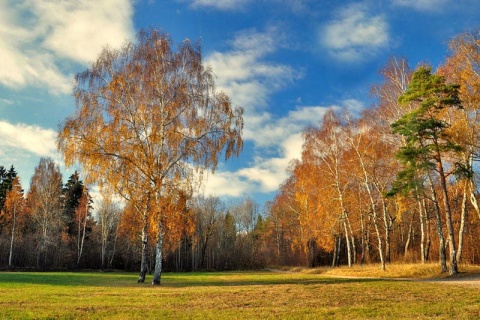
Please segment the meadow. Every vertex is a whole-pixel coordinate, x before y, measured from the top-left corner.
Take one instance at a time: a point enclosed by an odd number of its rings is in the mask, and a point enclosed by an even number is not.
[[[453,284],[421,280],[417,278],[429,278],[430,270],[417,267],[394,268],[382,278],[365,277],[374,274],[363,268],[326,270],[322,269],[305,269],[280,271],[163,273],[161,286],[136,283],[137,275],[132,273],[70,272],[0,272],[0,319],[198,319],[342,319],[346,318],[419,319],[465,319],[480,318],[480,286]],[[363,277],[348,278],[353,273]],[[476,270],[466,271],[473,274]]]

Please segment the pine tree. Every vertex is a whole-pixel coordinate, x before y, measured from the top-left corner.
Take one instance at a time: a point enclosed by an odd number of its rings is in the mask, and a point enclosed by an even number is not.
[[[412,104],[414,110],[404,115],[397,121],[392,124],[393,132],[402,135],[406,141],[406,145],[400,148],[397,154],[398,158],[405,167],[400,171],[394,187],[398,189],[407,188],[411,189],[420,187],[419,177],[425,177],[430,185],[437,214],[437,228],[441,241],[443,237],[439,212],[440,211],[432,180],[431,173],[436,172],[440,181],[448,235],[450,254],[450,274],[457,274],[456,248],[451,211],[447,186],[447,177],[452,172],[447,172],[444,164],[447,154],[453,154],[461,152],[462,148],[451,139],[448,132],[449,124],[442,116],[442,109],[460,106],[460,100],[458,96],[458,85],[446,83],[443,76],[432,74],[430,67],[420,67],[414,73],[408,88],[404,94],[398,98],[401,104]],[[442,271],[444,271],[444,258],[442,252],[446,248],[440,241],[440,250],[442,265]],[[451,168],[465,168],[460,163],[453,163]]]
[[[3,210],[5,204],[7,191],[13,190],[12,189],[13,182],[14,178],[18,175],[13,165],[12,164],[10,168],[8,171],[2,166],[0,166],[0,211]]]
[[[64,199],[64,209],[63,213],[66,220],[68,234],[72,236],[76,234],[75,225],[75,213],[80,203],[80,201],[84,192],[84,185],[80,178],[79,174],[76,170],[69,178],[63,189]]]

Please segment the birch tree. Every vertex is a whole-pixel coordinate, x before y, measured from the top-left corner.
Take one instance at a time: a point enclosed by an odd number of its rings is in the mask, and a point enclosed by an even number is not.
[[[243,109],[233,106],[227,94],[216,91],[212,69],[203,66],[201,46],[186,39],[175,49],[169,35],[154,29],[139,31],[135,44],[129,41],[119,50],[105,48],[91,67],[75,76],[74,96],[76,101],[76,111],[74,115],[66,119],[59,130],[58,149],[63,154],[66,164],[70,166],[77,162],[88,172],[89,181],[109,186],[128,199],[142,196],[137,193],[141,190],[152,198],[152,205],[148,213],[149,217],[154,216],[157,230],[156,259],[153,284],[160,284],[164,228],[161,202],[167,190],[179,188],[192,179],[195,170],[200,174],[206,170],[214,171],[222,154],[227,159],[234,155],[238,155],[242,148]]]
[[[15,237],[18,233],[19,225],[22,221],[22,218],[24,214],[25,206],[25,201],[24,196],[19,177],[17,175],[12,182],[12,186],[11,190],[6,190],[6,198],[3,210],[2,210],[1,214],[4,226],[8,226],[10,229],[10,242],[9,253],[8,266],[11,267],[13,266],[13,255],[14,249]]]
[[[459,236],[459,242],[457,256],[457,260],[460,261],[462,254],[463,242],[463,238],[466,227],[466,223],[468,216],[468,211],[466,207],[466,200],[469,199],[479,218],[480,216],[480,209],[477,201],[478,187],[475,182],[476,174],[472,169],[474,166],[474,162],[479,160],[480,152],[478,146],[478,142],[480,138],[480,30],[475,30],[477,31],[464,33],[457,36],[452,39],[449,45],[451,52],[450,56],[446,60],[440,71],[446,77],[447,81],[459,84],[459,96],[462,102],[462,108],[455,110],[448,115],[452,120],[452,125],[450,129],[450,134],[455,142],[463,147],[462,158],[468,170],[471,174],[464,176],[464,188]]]
[[[60,235],[65,224],[62,218],[61,212],[62,204],[62,175],[58,167],[52,159],[42,158],[36,168],[30,184],[30,189],[27,196],[28,204],[32,211],[32,218],[34,222],[38,238],[37,251],[37,267],[43,267],[47,265],[49,248],[58,245]]]
[[[76,263],[79,267],[83,251],[86,238],[91,231],[91,227],[93,224],[93,219],[91,213],[92,206],[91,205],[93,202],[90,196],[86,187],[84,187],[82,191],[82,195],[80,199],[79,198],[79,203],[75,211],[75,220],[76,234],[75,239],[77,251],[77,259]]]
[[[122,212],[118,203],[108,200],[104,200],[99,204],[98,215],[98,221],[97,225],[100,231],[101,255],[101,266],[102,270],[111,267],[115,252],[118,235],[118,230],[122,213]]]
[[[304,149],[309,151],[303,153],[303,160],[315,164],[318,168],[322,170],[321,174],[325,176],[326,187],[331,189],[335,195],[339,210],[338,215],[338,220],[343,227],[347,250],[347,255],[348,265],[352,266],[356,255],[355,240],[350,219],[350,213],[347,207],[346,194],[348,188],[349,182],[346,176],[346,168],[342,158],[346,152],[347,146],[345,140],[344,133],[341,129],[342,124],[340,118],[335,114],[333,110],[329,110],[324,117],[321,129],[312,129],[305,131],[304,135],[305,139]]]

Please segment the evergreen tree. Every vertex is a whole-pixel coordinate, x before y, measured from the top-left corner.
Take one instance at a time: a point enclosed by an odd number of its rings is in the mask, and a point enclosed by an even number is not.
[[[79,174],[76,170],[69,178],[63,189],[64,203],[64,208],[63,213],[66,220],[67,227],[67,231],[69,235],[76,235],[75,218],[75,214],[78,207],[81,199],[84,192],[84,185],[80,178]]]
[[[447,130],[450,126],[442,112],[446,107],[460,107],[460,100],[458,96],[459,85],[447,84],[443,76],[430,73],[432,68],[420,67],[414,73],[408,88],[404,94],[398,98],[401,104],[410,104],[414,107],[413,111],[407,113],[392,125],[393,132],[401,135],[406,139],[406,144],[398,150],[397,156],[405,168],[399,172],[394,188],[418,189],[420,185],[419,177],[425,177],[430,185],[434,204],[437,214],[437,225],[440,241],[440,250],[442,271],[445,271],[444,253],[443,234],[439,212],[440,210],[434,188],[431,173],[436,173],[439,179],[443,197],[443,201],[450,253],[450,274],[457,274],[456,248],[451,211],[447,186],[447,178],[450,173],[446,171],[445,160],[449,155],[461,152],[462,148],[454,142]],[[461,163],[452,163],[451,168],[466,168]]]
[[[12,189],[13,182],[14,178],[18,175],[13,165],[11,165],[10,169],[7,171],[4,166],[0,166],[0,211],[3,210],[5,204],[7,191],[13,190]]]

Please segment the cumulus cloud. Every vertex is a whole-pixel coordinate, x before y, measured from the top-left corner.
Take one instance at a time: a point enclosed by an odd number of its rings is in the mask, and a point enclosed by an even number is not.
[[[276,27],[272,27],[263,32],[251,29],[239,33],[230,43],[231,49],[225,52],[213,52],[206,59],[206,64],[211,66],[217,78],[217,89],[227,92],[234,104],[242,106],[245,110],[244,118],[245,122],[243,139],[254,143],[254,152],[263,154],[263,149],[270,149],[276,154],[283,153],[281,143],[288,137],[290,132],[298,132],[299,128],[296,124],[291,124],[273,119],[272,114],[266,110],[270,96],[302,75],[287,65],[268,61],[268,55],[276,51],[280,46],[281,37]],[[218,171],[208,179],[206,191],[213,191],[218,195],[241,195],[247,192],[252,192],[256,191],[267,192],[273,191],[278,185],[278,179],[283,180],[284,173],[278,175],[279,172],[283,172],[289,160],[278,158],[269,159],[270,163],[265,163],[266,159],[257,158],[253,166],[236,172],[222,172]]]
[[[45,129],[38,126],[33,126],[20,123],[18,124],[12,124],[6,121],[0,120],[0,137],[1,135],[0,144],[1,148],[4,152],[9,150],[14,149],[36,155],[42,157],[56,157],[56,140],[57,132],[50,129]]]
[[[325,114],[329,109],[346,109],[354,113],[364,109],[364,104],[354,99],[342,101],[337,105],[325,106],[300,106],[289,112],[286,116],[275,118],[270,113],[264,113],[262,117],[255,118],[257,121],[246,134],[255,142],[255,156],[252,164],[236,171],[225,171],[217,170],[214,175],[209,175],[204,191],[219,196],[239,196],[254,192],[267,193],[276,191],[288,176],[287,169],[292,161],[301,157],[303,142],[302,132],[306,127],[319,126]]]
[[[350,62],[360,61],[374,55],[381,49],[386,47],[389,42],[388,24],[384,15],[371,15],[366,4],[357,3],[349,6],[337,12],[334,19],[327,24],[321,27],[318,32],[319,39],[324,48],[328,50],[331,56],[338,60]]]
[[[202,191],[208,194],[219,196],[224,196],[237,197],[248,193],[252,191],[252,184],[243,177],[238,172],[222,171],[217,170],[214,174],[208,174],[205,178],[205,183],[203,186]]]
[[[306,106],[304,107],[298,107],[294,110],[290,111],[286,116],[275,119],[268,117],[263,118],[264,121],[259,121],[249,134],[255,138],[256,147],[258,156],[254,160],[254,164],[250,167],[240,170],[239,174],[248,180],[258,185],[258,191],[265,192],[272,192],[278,189],[279,185],[287,178],[287,169],[292,160],[301,158],[303,142],[302,131],[309,126],[315,126],[320,123],[329,107],[319,106]],[[275,156],[265,156],[265,150],[272,150],[273,148]]]
[[[0,1],[0,59],[0,84],[15,88],[29,85],[44,86],[54,93],[70,93],[72,75],[65,71],[67,65],[74,63],[85,64],[94,60],[104,46],[109,45],[115,47],[133,37],[133,25],[132,21],[133,9],[129,0],[119,0],[114,2],[107,0],[92,1],[83,0],[50,1],[38,0],[24,0],[9,4]]]
[[[346,108],[354,111],[362,108],[362,104],[355,100],[342,101],[339,106],[299,106],[284,116],[278,117],[268,111],[268,102],[271,95],[302,75],[289,66],[268,61],[269,54],[273,53],[281,47],[278,41],[277,29],[271,28],[262,33],[255,30],[247,30],[240,33],[230,43],[231,49],[225,52],[214,52],[207,56],[206,61],[212,68],[217,77],[217,88],[226,92],[231,98],[234,104],[238,104],[245,108],[244,119],[245,123],[243,139],[253,143],[255,155],[251,165],[235,171],[226,172],[219,169],[214,174],[209,176],[205,188],[205,192],[221,196],[238,196],[254,192],[274,192],[287,177],[286,170],[292,160],[300,158],[303,144],[302,132],[306,127],[318,125],[329,108]]]
[[[271,28],[262,33],[254,30],[241,31],[231,43],[231,50],[224,52],[213,51],[206,59],[206,64],[211,66],[217,78],[217,88],[226,92],[231,98],[234,103],[245,108],[248,115],[267,105],[269,96],[296,78],[300,76],[299,72],[286,65],[267,61],[266,57],[277,49],[279,36],[276,28]]]

